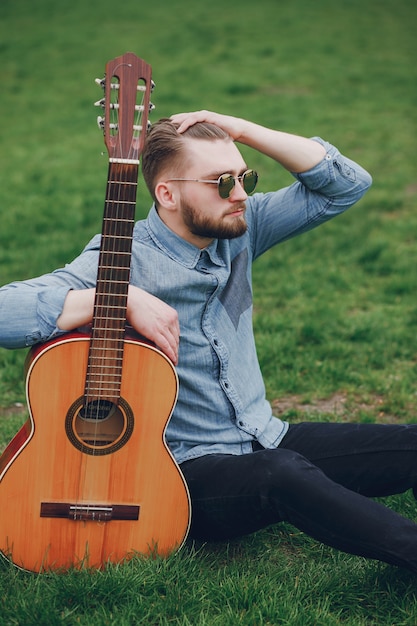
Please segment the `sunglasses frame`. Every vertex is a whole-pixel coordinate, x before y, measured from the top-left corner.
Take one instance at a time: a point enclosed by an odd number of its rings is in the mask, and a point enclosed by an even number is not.
[[[254,169],[249,169],[238,176],[233,176],[232,174],[226,173],[222,174],[216,180],[204,179],[178,178],[171,178],[166,182],[174,181],[197,182],[211,184],[216,184],[220,198],[225,199],[229,198],[236,184],[237,179],[246,193],[249,194],[255,190],[258,180],[258,174]],[[248,190],[245,187],[245,179],[247,180],[248,176],[254,176],[254,182],[253,187]],[[227,181],[226,190],[224,187]],[[230,182],[230,189],[229,186],[229,180]]]

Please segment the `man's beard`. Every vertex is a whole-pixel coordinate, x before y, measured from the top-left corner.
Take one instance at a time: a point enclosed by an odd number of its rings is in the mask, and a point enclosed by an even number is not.
[[[196,211],[193,207],[183,200],[181,203],[182,215],[184,222],[192,234],[205,238],[218,239],[233,239],[241,236],[247,231],[247,224],[243,214],[227,221],[220,218],[215,219],[210,216],[203,216]],[[244,204],[237,206],[236,210],[245,209]]]

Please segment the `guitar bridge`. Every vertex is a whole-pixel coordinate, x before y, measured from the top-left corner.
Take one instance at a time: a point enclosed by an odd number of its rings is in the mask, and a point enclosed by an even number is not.
[[[139,520],[140,505],[118,505],[116,504],[110,505],[57,503],[51,502],[41,502],[40,517],[55,518],[62,518],[77,521],[86,521],[105,522],[113,520]]]

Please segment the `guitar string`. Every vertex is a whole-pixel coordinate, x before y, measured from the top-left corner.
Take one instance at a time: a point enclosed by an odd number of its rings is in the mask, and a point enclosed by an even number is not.
[[[126,198],[131,202],[132,195],[131,190],[127,193],[124,186],[129,183],[128,168],[121,164],[120,166],[109,168],[109,172],[113,169],[121,170],[117,181],[109,180],[109,194],[111,198],[113,213],[117,223],[126,221]],[[110,241],[112,247],[108,249],[108,255],[105,262],[110,265],[109,274],[110,284],[116,285],[120,275],[120,271],[118,258],[120,253],[125,253],[125,241],[120,241],[117,237],[113,237]],[[101,374],[98,384],[98,399],[106,397],[106,386],[108,387],[109,377],[106,373],[106,353],[100,349],[100,362],[99,370]],[[96,410],[93,447],[93,455],[97,447],[98,432],[101,420],[99,415],[101,409],[99,400],[96,406]],[[134,119],[134,126],[139,127],[143,116],[143,109],[145,97],[144,92],[136,91],[137,94],[142,93],[142,98],[138,108],[135,112]],[[145,132],[132,128],[132,139],[126,159],[134,158],[136,146],[135,142],[139,141],[138,133]],[[107,340],[113,333],[112,323],[117,324],[112,318],[109,311],[105,312],[104,330]],[[111,124],[118,125],[120,120],[119,108],[111,108],[112,116]],[[125,284],[113,289],[118,296],[127,295],[119,292],[129,287]],[[121,371],[122,364],[117,362],[119,356],[118,352],[113,352],[112,358],[116,358],[116,368]],[[118,127],[119,154],[123,154],[122,147],[122,138]],[[107,291],[109,285],[106,285],[105,296],[108,306],[112,294]],[[114,186],[117,186],[117,199],[114,195]],[[131,273],[129,268],[127,282]],[[123,300],[123,309],[126,314],[124,307],[126,303]],[[121,379],[119,379],[119,393],[120,391]],[[114,370],[114,361],[110,369]],[[120,89],[115,92],[120,95]],[[125,273],[123,267],[121,273]],[[110,230],[113,228],[110,223]],[[138,181],[133,181],[136,185]],[[120,312],[120,306],[117,306]]]

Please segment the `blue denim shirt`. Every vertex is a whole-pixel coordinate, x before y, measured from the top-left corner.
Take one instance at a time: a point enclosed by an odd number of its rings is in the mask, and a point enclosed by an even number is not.
[[[257,357],[252,325],[252,300],[251,269],[253,261],[272,246],[317,226],[342,212],[359,200],[371,183],[370,175],[355,163],[340,154],[334,146],[315,138],[326,147],[327,153],[323,161],[309,171],[295,176],[298,180],[289,187],[265,194],[258,193],[247,199],[247,233],[233,240],[215,240],[203,251],[178,236],[166,227],[153,207],[146,219],[135,224],[132,256],[131,283],[147,290],[174,307],[178,311],[181,335],[177,370],[180,382],[178,401],[166,433],[169,445],[179,463],[209,453],[243,454],[252,451],[252,441],[256,439],[266,448],[278,446],[289,425],[272,415],[271,407],[265,396],[265,389]],[[96,235],[79,257],[65,267],[38,278],[11,284],[0,289],[0,345],[9,348],[21,347],[52,338],[61,332],[55,325],[69,289],[89,288],[95,285],[100,237]]]

